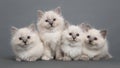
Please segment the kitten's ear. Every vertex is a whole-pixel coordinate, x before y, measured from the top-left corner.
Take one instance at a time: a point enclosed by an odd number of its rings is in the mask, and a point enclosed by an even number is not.
[[[43,16],[44,12],[40,10],[37,10],[38,14],[38,18],[41,18]]]
[[[105,37],[106,39],[107,31],[107,30],[101,30],[100,32],[104,39]]]
[[[27,27],[33,31],[34,31],[36,30],[35,26],[36,25],[32,23],[32,24]]]
[[[54,9],[55,12],[60,15],[62,14],[61,9],[61,7],[58,7]]]
[[[69,26],[70,25],[68,21],[65,20],[64,22],[65,26],[64,30],[65,28],[66,30]]]
[[[81,23],[80,26],[81,27],[83,31],[87,32],[88,30],[92,28],[89,24]]]
[[[11,33],[12,35],[15,34],[18,29],[19,28],[14,27],[13,25],[11,28]]]

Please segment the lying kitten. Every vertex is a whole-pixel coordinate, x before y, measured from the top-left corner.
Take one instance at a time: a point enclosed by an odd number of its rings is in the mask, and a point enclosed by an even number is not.
[[[107,31],[105,30],[99,30],[92,28],[88,25],[84,24],[82,24],[84,29],[86,32],[83,37],[83,54],[81,58],[83,60],[87,60],[91,59],[95,60],[99,60],[103,58],[104,59],[109,59],[113,57],[109,54],[108,49],[108,43],[106,37]]]
[[[43,45],[40,39],[39,40],[39,36],[36,30],[35,31],[35,26],[36,25],[32,24],[28,27],[23,28],[17,29],[19,28],[13,27],[11,28],[12,36],[11,42],[13,51],[15,54],[17,62],[18,61],[22,61],[20,60],[27,61],[35,61],[41,57],[43,53],[43,49],[44,49]]]
[[[73,59],[74,60],[79,60],[81,55],[82,47],[82,38],[83,32],[79,26],[76,26],[72,25],[70,26],[65,30],[64,31],[62,34],[62,40],[59,50],[59,52],[57,52],[62,54],[60,55],[59,56],[58,60],[62,60],[63,58],[63,61],[69,61]]]
[[[59,45],[61,34],[61,33],[65,26],[63,25],[65,25],[64,20],[63,16],[62,18],[60,7],[56,8],[56,9],[44,12],[40,10],[38,12],[38,23],[37,24],[40,35],[40,37],[41,37],[45,47],[45,52],[43,57],[41,58],[44,60],[49,60],[54,58],[56,49],[56,46]]]

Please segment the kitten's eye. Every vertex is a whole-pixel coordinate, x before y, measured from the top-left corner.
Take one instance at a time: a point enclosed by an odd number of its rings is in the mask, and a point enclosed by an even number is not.
[[[90,35],[88,35],[87,38],[90,38]]]
[[[79,36],[79,33],[77,33],[76,36]]]
[[[45,22],[48,22],[48,20],[45,20]]]
[[[30,39],[30,36],[27,36],[28,39]]]
[[[56,18],[54,18],[53,21],[56,21]]]
[[[22,37],[19,37],[19,40],[22,40]]]
[[[69,35],[72,35],[72,33],[69,33]]]
[[[94,39],[95,40],[97,40],[96,36]]]

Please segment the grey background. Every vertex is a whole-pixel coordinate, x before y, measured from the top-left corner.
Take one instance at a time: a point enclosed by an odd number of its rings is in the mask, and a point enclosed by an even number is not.
[[[119,37],[120,33],[120,0],[0,0],[0,68],[29,68],[27,67],[32,68],[34,67],[39,68],[45,67],[43,68],[67,68],[80,67],[82,68],[87,67],[91,68],[96,67],[100,68],[102,67],[106,68],[107,67],[120,67],[120,52],[120,41]],[[11,26],[22,27],[26,26],[33,22],[36,23],[37,17],[37,10],[39,9],[44,10],[48,10],[56,8],[56,7],[60,6],[62,9],[63,16],[64,16],[66,20],[67,20],[73,24],[79,24],[82,22],[87,22],[97,28],[102,29],[104,28],[108,30],[108,41],[109,39],[110,53],[115,57],[111,60],[105,61],[91,61],[87,62],[81,61],[76,61],[66,62],[51,60],[53,61],[46,61],[28,62],[16,62],[13,58],[13,54],[10,45],[10,28]]]

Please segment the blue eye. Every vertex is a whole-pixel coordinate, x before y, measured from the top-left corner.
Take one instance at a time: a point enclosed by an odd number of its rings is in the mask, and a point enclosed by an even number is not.
[[[79,36],[79,33],[77,33],[76,36]]]
[[[22,37],[19,37],[19,40],[22,40]]]
[[[48,20],[45,20],[45,22],[48,22]]]
[[[88,35],[87,38],[90,38],[90,35]]]
[[[56,21],[56,18],[54,18],[53,21]]]
[[[30,36],[27,36],[28,39],[30,39]]]
[[[72,35],[72,33],[69,33],[69,35]]]
[[[97,40],[97,37],[95,37],[94,40]]]

